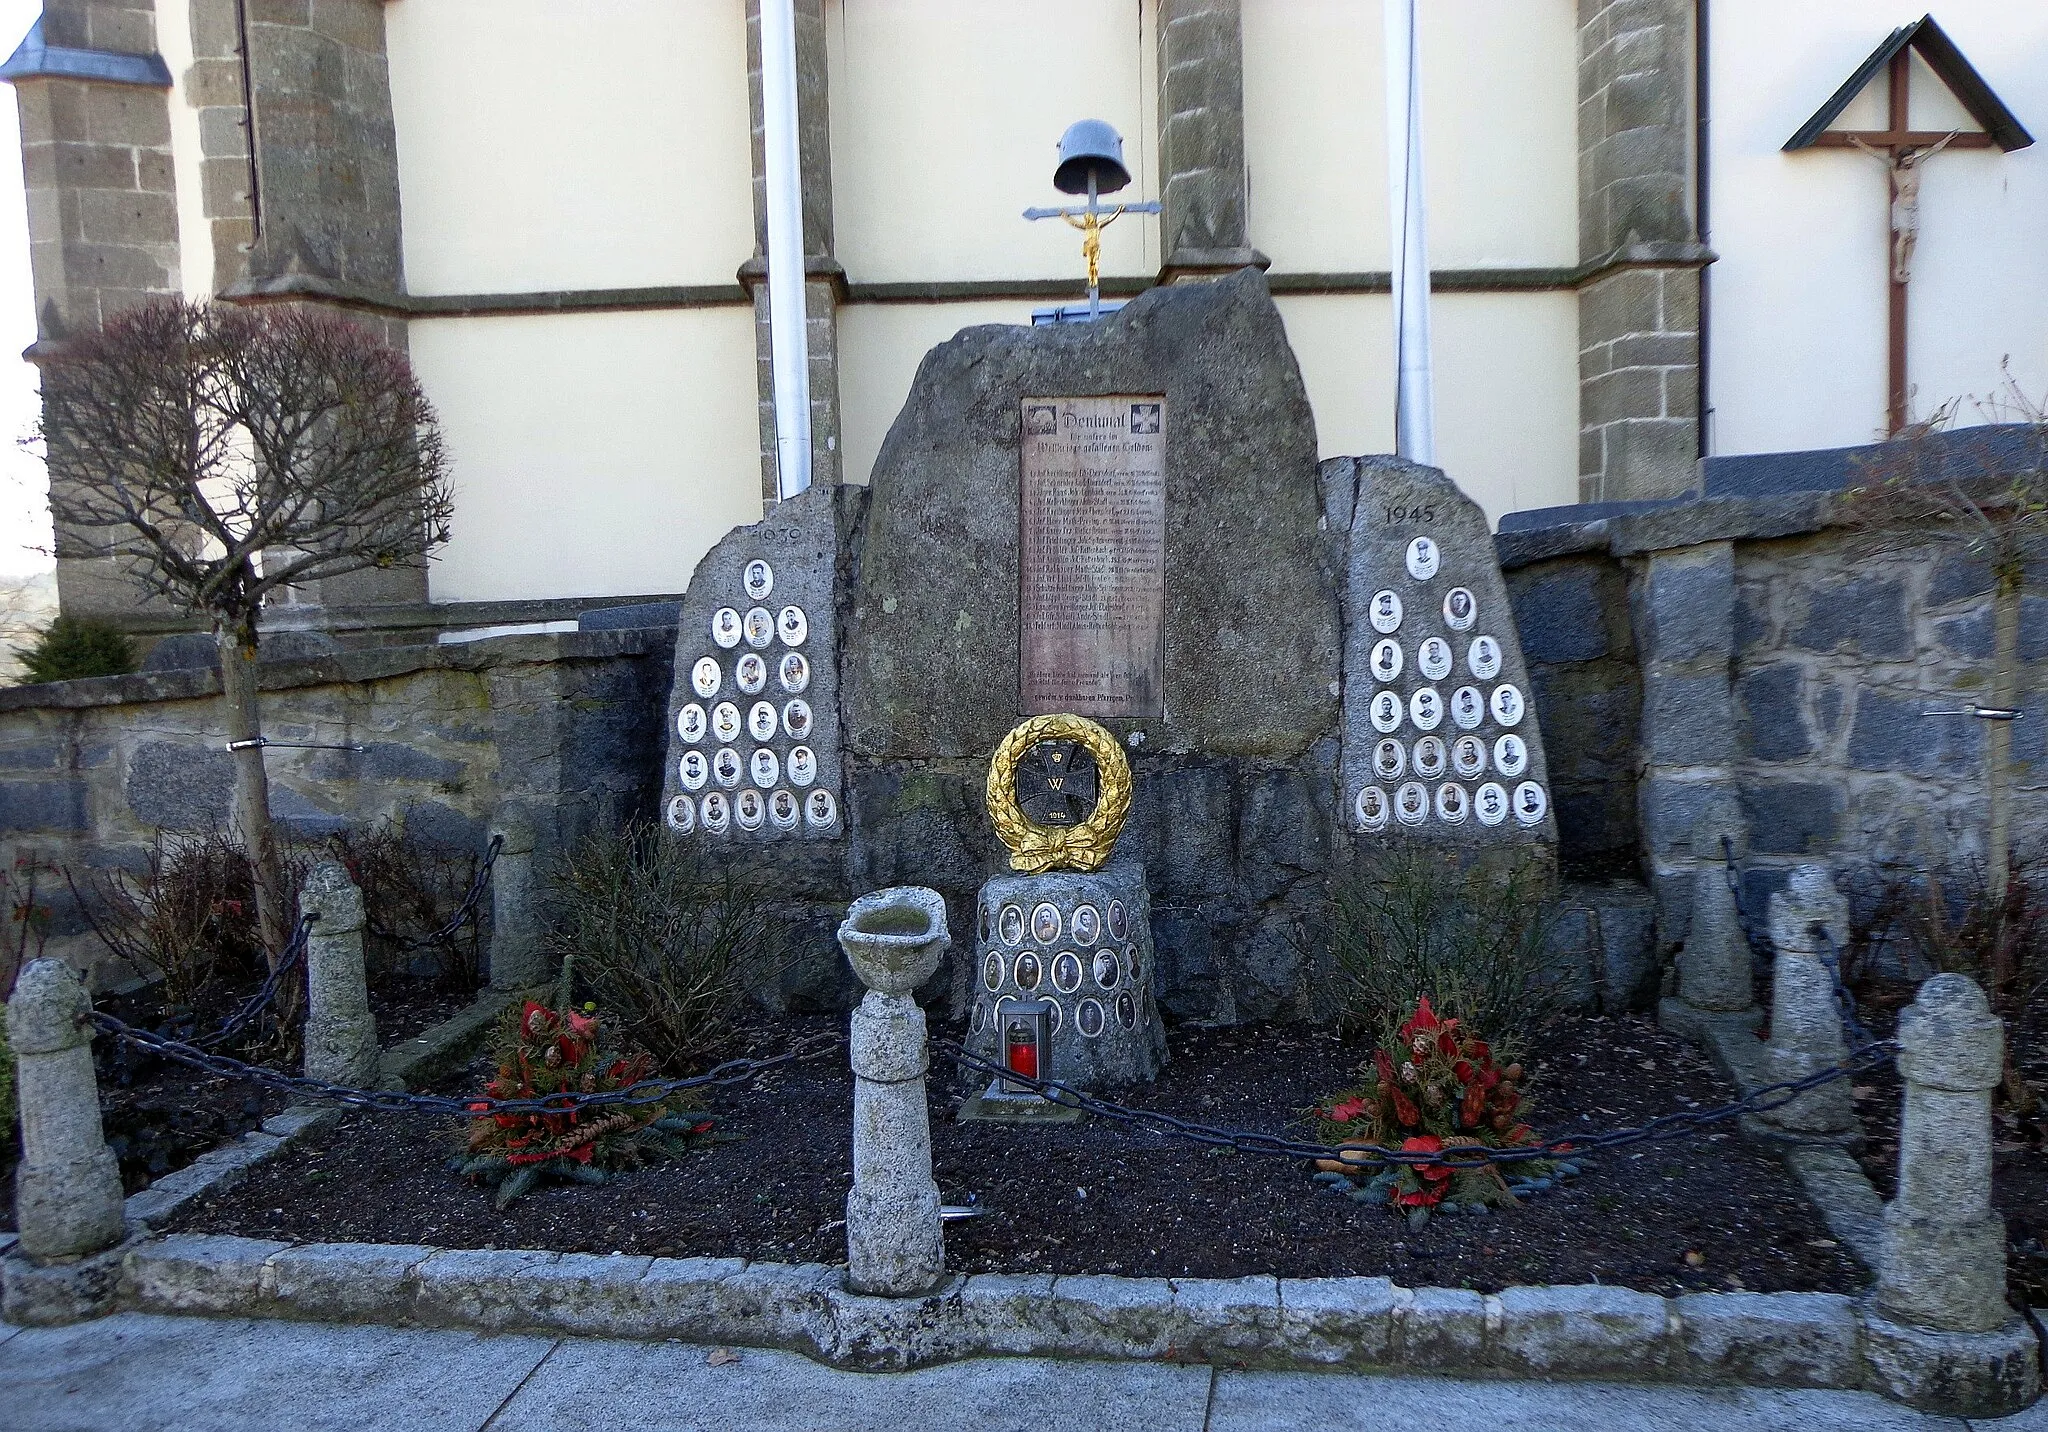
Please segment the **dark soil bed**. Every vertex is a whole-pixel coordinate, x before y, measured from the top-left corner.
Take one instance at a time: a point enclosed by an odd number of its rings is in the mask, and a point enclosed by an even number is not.
[[[2007,1222],[2009,1293],[2021,1306],[2048,1307],[2048,1105],[2048,991],[2045,983],[2008,1027],[2009,1057],[2036,1093],[2036,1108],[2021,1115],[2002,1097],[1994,1104],[1992,1204]],[[1887,1062],[1858,1079],[1856,1109],[1869,1141],[1860,1159],[1865,1171],[1885,1198],[1892,1197],[1896,1187],[1901,1088],[1896,1066]],[[1898,984],[1866,987],[1862,994],[1864,1019],[1873,1034],[1889,1038],[1895,1027],[1898,1010],[1913,999],[1914,986]]]
[[[152,1058],[122,1060],[105,1035],[95,1041],[103,1126],[119,1162],[127,1193],[145,1190],[154,1180],[185,1167],[206,1152],[254,1128],[286,1106],[288,1097],[249,1084],[210,1076],[172,1062]],[[430,980],[392,978],[371,989],[380,1042],[388,1047],[435,1025],[465,1007],[475,996]],[[150,993],[99,1000],[99,1008],[137,1027],[153,1027],[164,1017],[162,1007]],[[0,1137],[0,1231],[15,1228],[14,1177],[20,1149],[11,1137]],[[237,1056],[274,1067],[280,1063],[275,1044],[237,1051]],[[223,995],[209,1015],[233,1009],[254,987]]]
[[[932,1107],[936,1170],[946,1202],[980,1206],[984,1216],[948,1226],[949,1264],[953,1269],[1209,1276],[1383,1274],[1405,1283],[1494,1289],[1511,1284],[1602,1281],[1665,1294],[1689,1290],[1858,1290],[1866,1276],[1846,1248],[1837,1245],[1778,1161],[1722,1132],[1607,1154],[1577,1182],[1490,1217],[1437,1218],[1415,1233],[1397,1216],[1322,1190],[1302,1162],[1207,1150],[1104,1120],[1026,1129],[954,1122],[961,1089],[934,1083]],[[179,1228],[301,1241],[342,1240],[831,1262],[843,1260],[851,1090],[842,1052],[714,1096],[711,1107],[734,1140],[599,1187],[549,1186],[496,1213],[488,1192],[444,1170],[457,1135],[446,1121],[353,1114],[235,1189],[188,1212]],[[1289,1130],[1300,1108],[1349,1082],[1359,1055],[1319,1027],[1177,1029],[1165,1075],[1126,1100],[1208,1122],[1271,1131]],[[1538,1127],[1554,1132],[1629,1124],[1675,1109],[1720,1104],[1731,1092],[1691,1047],[1639,1019],[1567,1019],[1544,1033],[1534,1068]],[[821,1026],[797,1020],[753,1030],[748,1052],[766,1054]],[[446,1091],[473,1091],[485,1073],[480,1065]]]

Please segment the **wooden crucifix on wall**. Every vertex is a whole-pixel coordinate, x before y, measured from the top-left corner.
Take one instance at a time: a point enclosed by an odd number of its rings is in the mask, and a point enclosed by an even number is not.
[[[1919,225],[1919,193],[1925,162],[1945,149],[1998,149],[2008,152],[2033,144],[2033,138],[1929,15],[1892,33],[1783,147],[1785,153],[1810,148],[1848,148],[1884,161],[1889,175],[1887,270],[1888,302],[1887,433],[1896,436],[1908,424],[1910,395],[1907,353],[1907,293]],[[1982,129],[1921,132],[1910,127],[1912,57],[1916,51]],[[1887,126],[1882,130],[1838,130],[1829,128],[1882,69],[1888,76]]]

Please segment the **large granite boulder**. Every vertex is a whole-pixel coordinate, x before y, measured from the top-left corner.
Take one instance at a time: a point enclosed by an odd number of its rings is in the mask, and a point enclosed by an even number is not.
[[[929,353],[876,461],[843,657],[848,754],[877,760],[985,758],[1020,717],[1018,613],[1021,402],[1025,397],[1164,394],[1166,401],[1166,534],[1162,717],[1107,722],[1139,750],[1292,761],[1335,727],[1340,658],[1338,584],[1319,530],[1316,435],[1300,373],[1262,275],[1251,268],[1225,280],[1152,289],[1101,323],[1039,327],[989,326],[967,329]]]

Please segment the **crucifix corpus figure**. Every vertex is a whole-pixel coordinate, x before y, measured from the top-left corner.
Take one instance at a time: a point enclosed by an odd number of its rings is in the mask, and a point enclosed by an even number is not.
[[[1924,161],[1939,153],[1961,134],[1954,130],[1929,147],[1902,146],[1885,152],[1866,143],[1857,135],[1848,136],[1859,150],[1886,163],[1890,181],[1891,283],[1902,289],[1910,281],[1912,256],[1916,245],[1919,223],[1919,195]]]
[[[1910,394],[1907,337],[1907,295],[1920,222],[1920,189],[1927,161],[1948,148],[2014,150],[2032,144],[2032,138],[1930,16],[1896,30],[1783,147],[1788,152],[1814,147],[1853,149],[1885,162],[1889,179],[1887,267],[1888,291],[1887,352],[1887,436],[1896,436],[1908,426]],[[1910,88],[1916,51],[1982,129],[1939,131],[1912,129],[1910,123]],[[1889,93],[1886,129],[1853,131],[1828,128],[1882,69],[1886,72]]]

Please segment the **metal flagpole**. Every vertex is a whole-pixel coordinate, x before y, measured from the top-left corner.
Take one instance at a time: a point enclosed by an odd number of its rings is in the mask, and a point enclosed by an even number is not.
[[[772,378],[776,435],[778,498],[788,500],[810,487],[810,411],[806,318],[805,266],[793,0],[761,0],[761,32],[765,191]]]
[[[1416,36],[1416,0],[1383,0],[1386,46],[1390,221],[1397,377],[1396,453],[1415,462],[1435,466],[1433,397],[1429,313],[1430,281],[1426,242],[1426,211],[1423,182],[1418,54]]]

